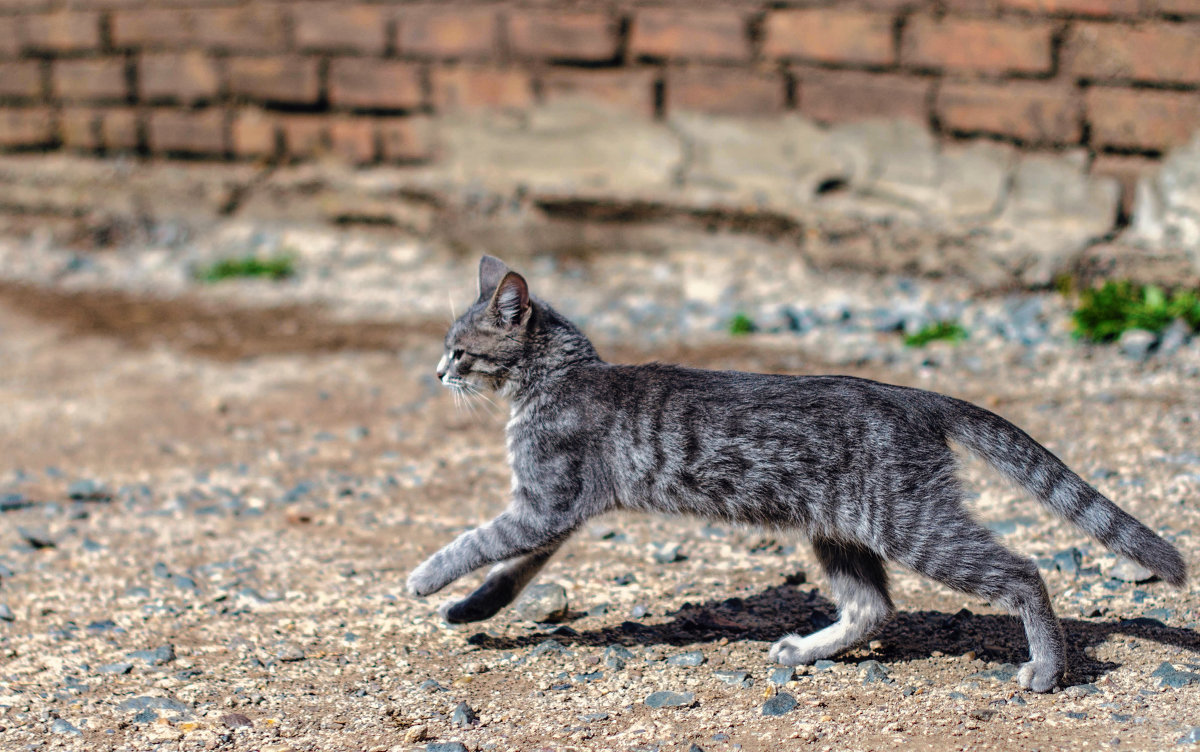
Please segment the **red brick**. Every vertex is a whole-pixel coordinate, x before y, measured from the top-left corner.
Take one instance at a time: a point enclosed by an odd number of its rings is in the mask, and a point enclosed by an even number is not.
[[[930,80],[906,75],[818,69],[803,70],[799,75],[799,109],[804,115],[821,122],[845,122],[876,118],[898,118],[923,123],[929,120],[928,103],[932,84]]]
[[[281,57],[233,59],[229,61],[230,79],[230,89],[233,94],[270,102],[315,103],[320,96],[317,63],[315,58],[292,56]]]
[[[402,54],[438,58],[482,58],[494,55],[498,31],[498,19],[495,11],[484,8],[404,8],[399,16],[397,49]]]
[[[0,63],[0,97],[35,98],[40,98],[42,94],[42,77],[39,63],[32,61]]]
[[[918,16],[910,19],[904,31],[901,52],[902,64],[926,68],[948,68],[992,73],[1013,72],[1049,72],[1052,64],[1051,40],[1052,28],[1050,24],[987,19],[948,18],[941,20],[926,16]]]
[[[581,97],[635,113],[646,118],[655,115],[655,83],[658,76],[657,70],[643,69],[591,70],[585,69],[551,69],[543,79],[543,94],[548,101],[569,97]]]
[[[55,139],[53,113],[47,108],[27,109],[0,108],[0,146],[38,146],[51,144]]]
[[[431,158],[433,150],[429,139],[431,127],[427,117],[409,117],[407,118],[392,118],[380,120],[378,125],[382,159],[394,162],[407,162],[427,160]]]
[[[146,48],[168,48],[186,45],[194,41],[193,19],[189,14],[176,10],[153,8],[117,12],[112,15],[111,24],[111,32],[114,45],[123,48],[133,47]]]
[[[1063,15],[1101,17],[1120,16],[1135,16],[1141,12],[1141,0],[1000,0],[999,4],[1002,8],[1029,12],[1039,15]]]
[[[98,13],[74,13],[63,11],[50,14],[29,16],[24,19],[25,33],[25,44],[27,48],[41,51],[62,52],[80,51],[97,49],[100,45],[100,18]]]
[[[140,139],[137,112],[132,109],[111,109],[103,112],[101,125],[101,129],[105,148],[111,151],[130,151],[138,148]]]
[[[20,26],[16,17],[0,17],[0,56],[5,57],[11,57],[15,56],[19,53],[21,46],[21,39]]]
[[[220,89],[220,75],[215,61],[200,51],[193,50],[181,53],[146,53],[141,56],[138,77],[141,98],[148,100],[170,100],[190,103],[216,98]]]
[[[284,18],[279,6],[254,4],[243,7],[211,9],[194,12],[196,38],[202,44],[221,50],[239,52],[270,52],[283,50],[287,43]]]
[[[343,160],[355,164],[365,164],[374,161],[376,156],[376,133],[375,124],[371,118],[336,118],[330,123],[329,130],[331,150],[334,155]]]
[[[535,100],[529,74],[521,70],[457,66],[446,68],[436,68],[432,73],[434,105],[439,110],[465,110],[481,108],[522,108],[531,106]]]
[[[63,146],[69,149],[88,151],[99,150],[103,145],[101,130],[101,115],[99,111],[91,108],[65,108],[62,112],[60,117],[61,139]]]
[[[943,127],[956,132],[998,134],[1037,144],[1065,144],[1078,142],[1082,132],[1080,103],[1073,89],[1054,83],[1012,81],[1001,83],[948,81],[943,83],[937,95],[936,110]]]
[[[633,56],[678,60],[687,59],[733,61],[748,60],[751,54],[746,19],[740,12],[733,10],[693,10],[685,8],[653,8],[638,11],[634,18],[631,32],[630,51]]]
[[[668,111],[687,110],[718,114],[767,115],[779,113],[785,105],[785,85],[781,75],[736,69],[700,67],[689,67],[668,71],[666,83],[666,106]]]
[[[247,109],[238,112],[231,126],[232,150],[235,155],[241,157],[262,157],[275,155],[276,149],[276,122],[272,117],[260,110]]]
[[[893,19],[891,15],[851,10],[815,8],[771,11],[766,18],[765,28],[764,55],[774,58],[803,59],[836,63],[889,64],[894,61],[893,38]]]
[[[286,152],[293,156],[304,157],[316,155],[326,151],[325,141],[328,122],[327,118],[322,116],[298,115],[280,118],[280,125],[284,139]]]
[[[293,11],[294,30],[297,47],[307,50],[345,50],[381,54],[386,50],[388,43],[388,14],[382,6],[322,3],[297,6]]]
[[[180,153],[198,155],[219,155],[225,153],[225,117],[222,111],[214,109],[187,111],[162,109],[152,111],[149,116],[148,125],[149,148],[156,153]]]
[[[1100,154],[1095,157],[1090,172],[1095,175],[1116,178],[1121,189],[1120,201],[1122,214],[1129,217],[1132,213],[1137,184],[1142,177],[1156,171],[1161,165],[1160,160],[1143,157],[1118,155]]]
[[[52,85],[54,96],[65,100],[78,101],[123,100],[128,97],[126,81],[126,64],[124,58],[106,58],[104,59],[60,60],[54,62],[52,70]]]
[[[1154,150],[1165,150],[1188,141],[1193,133],[1200,128],[1200,96],[1191,92],[1176,92],[1095,87],[1086,89],[1085,100],[1087,118],[1091,126],[1091,142],[1097,146]]]
[[[1067,71],[1076,77],[1095,80],[1134,80],[1183,83],[1200,83],[1200,24],[1153,23],[1138,26],[1087,23],[1074,26],[1069,35],[1066,48]]]
[[[615,58],[618,44],[616,19],[604,13],[568,13],[537,11],[527,11],[510,15],[508,24],[509,44],[514,53],[520,56],[561,60],[601,61]]]
[[[329,76],[330,101],[334,106],[369,109],[400,109],[419,107],[423,102],[423,93],[419,66],[411,63],[358,58],[335,59],[330,65]]]

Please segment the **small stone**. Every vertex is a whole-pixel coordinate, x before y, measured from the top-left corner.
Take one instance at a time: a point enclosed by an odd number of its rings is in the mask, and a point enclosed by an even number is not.
[[[715,670],[712,676],[725,683],[734,686],[745,688],[751,686],[752,682],[747,671],[737,670]]]
[[[893,682],[885,667],[879,661],[873,660],[866,660],[858,664],[859,669],[864,671],[863,685],[880,682],[889,683]]]
[[[778,686],[782,686],[793,680],[795,675],[795,670],[791,667],[778,667],[772,670],[768,678],[769,683]]]
[[[415,725],[406,730],[404,739],[406,743],[411,744],[419,743],[427,738],[428,730],[426,725]]]
[[[174,660],[176,656],[173,645],[167,644],[158,647],[152,650],[146,650],[134,651],[127,654],[127,657],[143,661],[152,666],[166,664]]]
[[[274,655],[280,662],[295,662],[305,660],[306,656],[305,652],[298,646],[292,643],[288,643],[281,646]]]
[[[124,711],[165,710],[175,712],[190,712],[190,706],[174,698],[166,697],[139,696],[122,701],[118,706],[119,710]]]
[[[454,709],[451,716],[451,722],[457,727],[462,728],[466,728],[476,724],[479,722],[478,716],[470,706],[465,702],[460,702]]]
[[[649,614],[649,608],[644,604],[637,604],[630,610],[630,617],[633,619],[640,619]]]
[[[586,723],[596,722],[606,720],[609,718],[609,713],[599,712],[597,713],[591,713],[583,714],[578,716],[580,720]]]
[[[649,695],[644,701],[645,705],[652,708],[683,707],[689,707],[695,703],[695,695],[691,692],[685,692],[681,693],[670,691],[658,691]]]
[[[455,741],[449,742],[438,742],[428,744],[425,748],[426,752],[470,752],[468,748],[461,742]]]
[[[970,718],[981,721],[989,721],[993,719],[997,712],[993,709],[988,709],[978,708],[969,710],[967,714]]]
[[[654,561],[660,564],[670,564],[680,561],[684,559],[680,552],[681,547],[679,543],[669,543],[656,548],[652,553],[652,557]]]
[[[1004,682],[1011,681],[1016,675],[1019,669],[1016,665],[1009,663],[1004,663],[998,667],[986,670],[970,675],[970,678],[989,678]]]
[[[837,665],[836,662],[825,659],[814,661],[813,666],[815,670],[824,671],[831,669]]]
[[[85,500],[98,501],[107,500],[111,497],[102,484],[96,481],[88,479],[84,479],[71,483],[68,488],[67,492],[70,499],[77,500]]]
[[[634,658],[633,653],[623,646],[619,645],[610,645],[605,648],[603,659],[605,665],[617,670],[621,670],[626,667],[626,663]]]
[[[16,617],[14,613],[7,604],[0,603],[0,621],[11,622],[15,621]]]
[[[1158,341],[1157,335],[1153,332],[1141,329],[1130,329],[1122,333],[1118,340],[1117,345],[1122,354],[1133,360],[1142,361],[1147,359],[1151,350]]]
[[[249,728],[253,727],[253,722],[248,716],[238,713],[231,713],[221,716],[221,723],[228,728],[233,729],[241,727]]]
[[[1148,582],[1157,576],[1149,569],[1127,558],[1121,558],[1109,571],[1109,577],[1115,579],[1127,582],[1138,583]]]
[[[797,706],[797,701],[793,696],[786,692],[780,692],[777,693],[763,704],[761,711],[763,716],[781,716],[789,712]]]
[[[571,651],[567,650],[562,644],[553,639],[546,639],[536,645],[530,652],[530,656],[540,656],[550,654],[562,655],[567,656],[572,655]]]
[[[1078,575],[1081,566],[1082,558],[1082,553],[1076,548],[1072,548],[1061,551],[1054,555],[1053,560],[1057,569],[1065,574],[1074,575]]]
[[[29,528],[22,526],[17,526],[16,531],[21,538],[30,546],[35,549],[39,549],[52,548],[56,546],[56,542],[45,529],[37,528]]]
[[[705,657],[701,651],[691,651],[672,656],[666,659],[666,664],[677,666],[696,667],[702,665],[705,661]]]
[[[54,720],[50,727],[51,732],[59,734],[63,734],[75,736],[81,736],[82,732],[74,725],[63,719],[59,718]]]
[[[155,723],[158,719],[158,713],[156,709],[148,708],[137,713],[132,719],[132,723],[138,724]]]
[[[439,682],[431,678],[425,680],[419,685],[419,689],[426,692],[439,692],[446,691],[444,687]]]
[[[1176,743],[1180,745],[1187,744],[1195,744],[1200,743],[1200,726],[1196,726],[1191,728],[1187,733],[1178,739]]]
[[[537,584],[527,588],[517,602],[514,608],[520,618],[538,623],[557,622],[566,617],[569,611],[569,605],[566,590],[561,585],[553,584]]]
[[[1079,698],[1102,692],[1095,684],[1088,683],[1088,684],[1075,685],[1067,688],[1062,692],[1065,696],[1073,698]]]
[[[101,665],[95,671],[100,674],[109,674],[122,675],[130,673],[134,664],[127,662],[116,663]]]

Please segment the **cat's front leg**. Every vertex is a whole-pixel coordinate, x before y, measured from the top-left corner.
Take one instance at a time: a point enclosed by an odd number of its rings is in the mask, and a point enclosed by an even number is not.
[[[464,599],[447,601],[438,610],[446,621],[453,624],[470,623],[489,619],[514,600],[524,588],[539,572],[560,546],[560,542],[546,549],[528,554],[496,565],[481,585]]]
[[[485,565],[526,555],[559,543],[567,537],[573,527],[532,514],[525,510],[511,507],[489,523],[464,533],[418,566],[409,576],[407,586],[410,593],[417,596],[425,596],[435,593],[459,578]]]

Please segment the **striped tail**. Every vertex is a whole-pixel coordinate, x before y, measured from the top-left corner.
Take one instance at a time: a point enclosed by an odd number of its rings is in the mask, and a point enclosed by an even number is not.
[[[951,405],[945,417],[947,435],[1003,473],[1016,481],[1049,509],[1102,543],[1111,550],[1135,561],[1176,587],[1183,587],[1187,578],[1187,566],[1177,549],[1092,487],[1064,464],[1061,460],[1019,428],[1001,417],[974,404],[950,399]]]

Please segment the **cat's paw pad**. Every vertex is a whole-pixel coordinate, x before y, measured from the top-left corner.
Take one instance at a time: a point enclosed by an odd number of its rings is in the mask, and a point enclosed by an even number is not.
[[[810,639],[796,635],[789,635],[773,644],[768,654],[771,661],[786,666],[792,666],[809,665],[818,659],[826,657]]]
[[[1063,675],[1063,669],[1047,662],[1030,661],[1021,665],[1016,677],[1017,682],[1022,688],[1029,689],[1035,692],[1042,693],[1051,692],[1058,686]]]
[[[422,564],[410,574],[407,580],[407,590],[411,595],[423,597],[436,592],[443,586],[433,569],[426,564]]]

